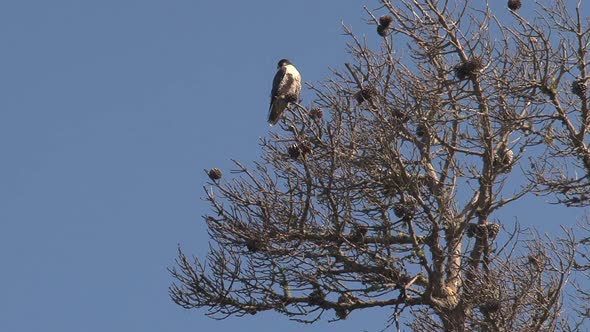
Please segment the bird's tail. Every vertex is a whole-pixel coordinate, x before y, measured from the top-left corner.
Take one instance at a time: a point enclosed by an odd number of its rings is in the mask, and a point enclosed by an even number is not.
[[[280,120],[281,116],[285,109],[288,105],[288,101],[282,98],[275,98],[271,104],[269,112],[268,121],[268,122],[272,127],[274,125]]]

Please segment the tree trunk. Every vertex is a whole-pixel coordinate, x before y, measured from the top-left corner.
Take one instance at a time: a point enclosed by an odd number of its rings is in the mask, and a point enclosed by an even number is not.
[[[462,332],[466,331],[466,316],[463,307],[459,305],[454,308],[454,309],[443,312],[438,315],[442,320],[445,332]]]

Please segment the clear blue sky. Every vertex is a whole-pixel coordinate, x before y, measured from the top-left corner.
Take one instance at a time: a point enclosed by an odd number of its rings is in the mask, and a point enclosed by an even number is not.
[[[278,60],[287,57],[297,65],[306,81],[315,82],[329,75],[329,67],[340,67],[348,58],[340,24],[341,19],[359,33],[376,39],[375,26],[365,26],[361,1],[265,1],[113,0],[91,1],[61,0],[3,1],[0,12],[0,296],[0,330],[14,332],[59,331],[323,331],[330,328],[342,331],[381,330],[390,311],[354,312],[347,322],[298,325],[275,313],[217,321],[204,317],[204,311],[187,311],[172,304],[166,291],[172,279],[165,269],[173,264],[178,242],[188,251],[203,258],[209,242],[201,217],[209,208],[200,198],[206,178],[202,169],[216,166],[228,173],[231,157],[250,163],[259,154],[258,139],[270,131],[266,122],[271,80]],[[555,228],[545,216],[552,216],[556,209],[535,207],[535,213],[507,213],[508,224],[518,215],[520,222]],[[567,215],[571,224],[576,213],[570,211]],[[309,99],[311,95],[305,90],[302,97]]]

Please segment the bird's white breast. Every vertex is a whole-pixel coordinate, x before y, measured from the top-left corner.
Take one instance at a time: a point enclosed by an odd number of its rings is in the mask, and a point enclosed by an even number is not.
[[[299,78],[300,76],[300,75],[296,68],[292,65],[291,66],[290,64],[285,66],[287,76],[288,75],[290,74],[294,76],[292,77]]]
[[[280,93],[283,94],[291,93],[292,94],[299,95],[301,87],[301,79],[300,74],[296,68],[292,65],[285,65],[285,74],[280,85],[279,90]]]

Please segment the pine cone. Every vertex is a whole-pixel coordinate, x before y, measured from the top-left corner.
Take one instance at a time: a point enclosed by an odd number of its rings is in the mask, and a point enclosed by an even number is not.
[[[478,225],[473,223],[469,223],[466,228],[466,233],[468,238],[472,238],[473,237],[477,234],[478,230]]]
[[[455,68],[455,73],[458,79],[462,80],[468,77],[474,76],[480,70],[483,68],[483,60],[479,57],[475,57],[459,64]]]
[[[364,242],[365,237],[368,232],[368,227],[364,225],[355,225],[352,233],[350,239],[351,242],[360,243]]]
[[[378,94],[378,93],[377,89],[373,86],[369,85],[364,87],[354,95],[358,104],[360,104],[366,100],[373,98],[374,96]]]
[[[501,304],[499,300],[493,299],[487,301],[480,306],[480,308],[481,312],[485,314],[494,313],[498,311],[501,307]]]
[[[323,117],[323,112],[321,108],[313,108],[309,113],[310,118],[315,119],[319,119]]]
[[[312,151],[312,147],[309,141],[304,140],[300,141],[300,142],[289,145],[287,149],[287,152],[290,158],[294,159],[298,159],[301,156],[305,157],[306,155],[311,153]]]
[[[343,293],[338,299],[338,304],[352,304],[355,302],[355,298],[347,293]]]
[[[395,121],[399,124],[400,123],[404,123],[408,121],[409,120],[409,116],[401,110],[400,109],[396,109],[392,111],[392,116]]]
[[[513,151],[506,148],[505,149],[498,151],[495,156],[494,159],[493,167],[499,171],[500,172],[504,173],[508,173],[510,172],[512,168],[513,156]]]
[[[312,147],[310,142],[306,140],[303,140],[297,144],[302,155],[304,156],[311,153],[312,151]]]
[[[212,180],[218,180],[222,177],[222,173],[220,169],[216,168],[212,168],[208,173],[209,178]]]
[[[349,313],[349,310],[344,308],[338,307],[334,309],[335,311],[335,313],[338,319],[345,320],[347,317]]]
[[[323,304],[325,300],[325,296],[322,291],[318,288],[316,288],[308,297],[308,303],[311,305],[317,305],[319,306]]]
[[[571,91],[572,93],[582,99],[586,97],[587,88],[587,84],[584,80],[580,79],[576,79],[576,80],[572,82]]]
[[[401,218],[405,217],[407,212],[407,210],[405,204],[401,203],[395,203],[393,207],[393,211],[396,217]]]
[[[378,25],[377,27],[377,31],[378,35],[382,37],[386,37],[388,33],[388,28],[381,25]]]
[[[507,4],[509,9],[514,11],[520,9],[521,7],[521,0],[509,0]]]
[[[393,205],[393,211],[396,217],[407,220],[413,218],[416,212],[416,208],[414,202],[410,200],[411,201],[402,202],[398,202]]]
[[[264,245],[262,241],[257,239],[248,239],[246,242],[246,246],[249,251],[251,252],[255,252],[259,251],[264,248]]]
[[[499,224],[491,223],[489,223],[486,225],[488,233],[488,238],[491,239],[495,238],[498,234],[501,228]]]
[[[293,144],[289,146],[288,145],[287,151],[289,155],[292,159],[296,159],[300,156],[301,152],[300,148],[299,148],[298,144]]]
[[[426,133],[426,128],[423,124],[419,124],[416,129],[416,136],[420,137],[421,139]]]
[[[392,22],[393,20],[392,16],[388,15],[382,15],[379,19],[379,25],[383,26],[384,28],[388,28]]]

